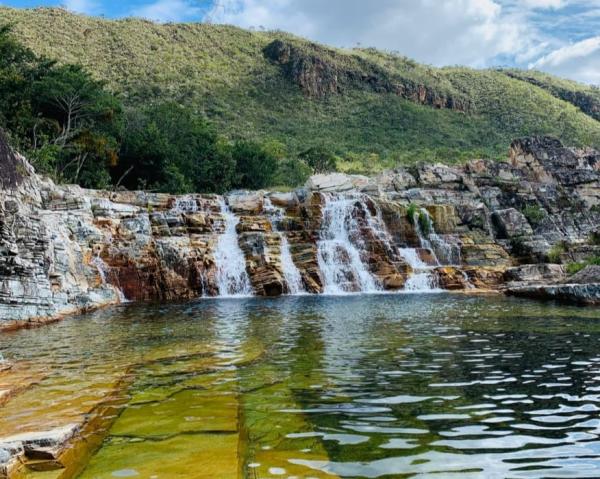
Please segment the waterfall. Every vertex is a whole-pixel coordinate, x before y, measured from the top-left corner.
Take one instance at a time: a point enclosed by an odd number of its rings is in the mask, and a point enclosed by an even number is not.
[[[413,248],[399,248],[400,254],[413,269],[413,273],[407,280],[404,287],[404,291],[434,292],[439,290],[436,278],[432,271],[433,267],[426,264],[419,256],[417,249]],[[426,248],[431,250],[437,264],[437,258],[429,241],[422,232],[418,219],[418,214],[415,214],[413,221],[422,248]],[[434,227],[430,224],[430,228]]]
[[[224,233],[220,234],[214,256],[217,269],[216,279],[219,292],[219,296],[227,297],[238,296],[248,296],[253,294],[252,288],[249,277],[246,270],[246,264],[244,255],[239,245],[237,236],[236,227],[239,222],[239,218],[231,211],[223,199],[220,199],[220,206],[221,212],[225,225]]]
[[[328,194],[323,194],[325,202],[322,213],[323,215],[317,256],[319,267],[323,277],[325,294],[345,294],[351,292],[374,292],[382,290],[375,279],[367,269],[362,259],[357,245],[364,247],[364,241],[361,235],[360,227],[356,213],[357,197]]]
[[[278,235],[280,239],[281,259],[281,263],[285,280],[287,284],[289,293],[293,295],[301,294],[306,292],[300,272],[293,261],[287,238],[285,234],[280,227],[281,222],[285,214],[283,208],[274,206],[269,197],[264,197],[263,209],[269,218],[273,229]]]
[[[429,249],[437,266],[444,265],[460,265],[461,261],[460,247],[456,242],[450,243],[445,236],[436,234],[433,222],[429,213],[426,209],[421,208],[414,218],[415,229],[419,238],[422,248]],[[427,231],[422,231],[421,218],[423,218]]]
[[[407,291],[433,292],[438,290],[436,282],[435,277],[430,271],[415,271],[407,280],[404,286],[404,290]]]
[[[106,287],[112,287],[116,292],[118,296],[120,303],[124,303],[129,302],[120,288],[109,283],[107,278],[111,268],[97,253],[90,262],[91,265],[95,266],[97,270],[101,280],[102,285]]]

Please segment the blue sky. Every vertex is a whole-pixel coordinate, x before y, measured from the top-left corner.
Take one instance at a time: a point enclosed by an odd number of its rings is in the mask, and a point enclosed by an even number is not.
[[[370,46],[398,52],[419,61],[439,66],[461,64],[476,67],[499,66],[517,66],[523,68],[534,68],[587,83],[600,84],[600,0],[121,0],[0,0],[4,4],[19,7],[62,6],[76,12],[113,18],[138,16],[161,22],[204,21],[233,24],[248,28],[282,29],[314,40],[341,47]]]

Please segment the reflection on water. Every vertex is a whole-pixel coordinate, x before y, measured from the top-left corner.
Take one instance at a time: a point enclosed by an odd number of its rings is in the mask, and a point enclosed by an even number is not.
[[[10,373],[26,386],[0,409],[0,437],[25,431],[45,430],[88,419],[108,394],[121,395],[121,404],[104,427],[102,446],[77,469],[82,478],[135,477],[364,478],[387,477],[485,478],[600,477],[600,310],[558,306],[496,297],[467,297],[451,295],[372,296],[213,300],[181,305],[128,305],[75,318],[45,328],[2,335],[0,353],[15,366]]]

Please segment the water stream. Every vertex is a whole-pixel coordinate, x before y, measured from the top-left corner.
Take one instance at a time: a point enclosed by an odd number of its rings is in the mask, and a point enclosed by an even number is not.
[[[265,197],[263,208],[270,220],[273,229],[278,235],[280,239],[281,259],[281,263],[289,294],[294,295],[302,294],[306,293],[300,272],[294,263],[290,249],[288,240],[285,232],[281,230],[281,224],[285,216],[285,212],[283,208],[273,205],[269,197]]]
[[[231,211],[225,201],[221,199],[220,204],[221,212],[224,222],[224,231],[219,237],[214,255],[217,269],[217,273],[216,278],[220,297],[249,296],[253,294],[252,288],[249,277],[246,270],[246,263],[244,255],[239,245],[236,227],[239,222],[239,218]]]
[[[361,256],[360,247],[364,247],[364,240],[361,233],[357,210],[357,198],[351,195],[331,194],[324,194],[323,218],[318,246],[318,263],[324,282],[324,294],[338,295],[353,292],[359,292],[370,293],[382,290],[373,275],[369,271]]]
[[[129,305],[110,308],[41,328],[2,334],[0,353],[13,367],[0,373],[2,390],[17,385],[16,393],[0,407],[0,437],[59,428],[93,419],[94,429],[87,430],[62,470],[29,472],[26,478],[109,479],[117,477],[211,479],[299,478],[350,479],[405,477],[475,479],[502,478],[600,478],[600,311],[596,308],[569,307],[508,298],[413,294],[409,295],[317,296],[203,301],[177,305]],[[111,408],[96,407],[110,397]]]
[[[97,270],[101,280],[101,285],[111,287],[116,293],[119,299],[120,304],[121,303],[129,302],[128,301],[123,291],[120,287],[114,285],[108,282],[108,276],[110,272],[110,267],[99,255],[95,255],[90,262]]]

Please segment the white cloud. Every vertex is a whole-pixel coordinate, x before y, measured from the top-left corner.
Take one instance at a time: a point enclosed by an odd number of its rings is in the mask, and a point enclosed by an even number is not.
[[[64,3],[64,7],[72,12],[88,14],[93,14],[97,13],[99,5],[95,0],[66,0]]]
[[[322,43],[343,47],[363,46],[395,51],[413,58],[418,61],[438,66],[460,64],[476,67],[503,65],[533,67],[576,80],[591,83],[600,83],[600,56],[597,37],[582,39],[596,35],[597,22],[600,17],[600,0],[326,0],[213,0],[215,6],[208,12],[208,18],[217,23],[229,23],[245,27],[261,27],[284,30]]]
[[[132,15],[154,21],[159,22],[180,22],[198,17],[205,12],[199,7],[194,5],[192,1],[184,0],[157,0],[156,2],[145,5],[133,11]],[[86,1],[84,0],[74,0],[77,1]]]
[[[567,2],[566,0],[523,0],[523,4],[527,7],[535,9],[558,9],[564,6],[566,6]]]
[[[572,78],[583,82],[596,84],[600,85],[600,36],[595,36],[555,50],[531,64],[530,68],[540,69],[557,75]]]
[[[498,0],[379,0],[375,2],[367,2],[363,0],[299,0],[221,0],[209,14],[213,21],[221,23],[231,23],[245,27],[264,27],[270,29],[281,29],[322,42],[338,46],[352,47],[358,44],[396,51],[421,61],[437,65],[462,64],[480,67],[492,64],[495,57],[532,57],[527,53],[535,47],[534,30],[527,23],[525,17],[504,9]]]

